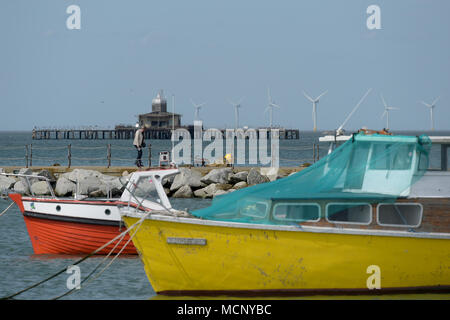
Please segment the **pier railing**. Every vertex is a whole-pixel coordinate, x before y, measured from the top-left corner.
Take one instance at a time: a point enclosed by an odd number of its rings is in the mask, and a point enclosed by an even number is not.
[[[135,165],[137,158],[127,157],[112,157],[113,149],[127,151],[128,154],[132,154],[137,152],[135,147],[117,146],[119,145],[113,146],[110,144],[103,146],[76,146],[69,144],[66,146],[56,146],[52,147],[46,146],[33,146],[33,144],[28,144],[24,146],[0,146],[0,163],[6,161],[11,163],[15,161],[19,162],[24,161],[25,167],[33,167],[33,161],[46,162],[50,165],[61,165],[61,163],[66,163],[69,168],[72,166],[73,161],[82,162],[82,161],[103,162],[107,168],[111,167],[112,161],[125,163],[129,165]],[[151,156],[152,154],[151,146],[150,144],[145,148],[143,148],[143,156],[141,160],[144,161],[146,157],[150,167],[152,162]],[[16,151],[21,149],[24,150],[23,156],[5,157],[1,156],[6,151]],[[85,155],[90,152],[95,150],[98,156],[103,151],[103,156],[90,157]],[[50,157],[50,153],[57,154]],[[147,150],[147,158],[145,155],[145,150]]]
[[[119,163],[124,166],[134,166],[137,159],[126,155],[136,155],[137,152],[135,147],[107,144],[103,146],[79,146],[70,144],[62,146],[37,146],[32,144],[28,144],[24,146],[0,146],[0,166],[6,162],[10,165],[14,162],[17,167],[22,163],[28,168],[39,162],[39,166],[46,162],[49,166],[58,165],[66,165],[69,169],[75,162],[76,164],[89,162],[98,165],[104,165],[108,168],[111,167],[113,162],[117,165]],[[324,154],[325,150],[324,148],[319,149],[319,144],[312,144],[312,146],[279,146],[279,160],[281,166],[299,166],[305,163],[314,163],[320,159]],[[146,161],[148,166],[152,166],[152,147],[149,143],[143,150],[143,154],[142,159],[144,165]],[[201,161],[197,161],[194,159],[191,165],[201,165]],[[159,161],[159,154],[155,154],[153,162]],[[7,157],[3,155],[8,152],[13,153],[13,156]],[[19,151],[23,149],[23,153]]]

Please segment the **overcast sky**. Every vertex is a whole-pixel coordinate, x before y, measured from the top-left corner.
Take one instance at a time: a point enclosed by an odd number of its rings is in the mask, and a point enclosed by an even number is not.
[[[240,112],[240,124],[252,127],[268,125],[268,114],[263,114],[267,104],[267,88],[270,87],[273,99],[282,108],[274,111],[274,124],[304,130],[312,130],[311,103],[303,96],[302,90],[314,97],[329,89],[318,105],[318,129],[337,129],[369,87],[374,89],[348,123],[347,130],[364,126],[379,130],[387,124],[381,117],[383,110],[380,94],[384,95],[388,104],[401,109],[390,112],[390,126],[392,130],[430,129],[430,111],[418,101],[424,100],[429,103],[441,95],[435,110],[435,129],[450,129],[450,0],[365,1],[361,0],[250,1],[234,0],[148,1],[74,0],[0,1],[0,130],[30,130],[35,126],[69,127],[87,125],[112,126],[119,123],[135,124],[137,114],[150,112],[152,99],[161,88],[169,99],[168,108],[172,109],[171,98],[174,94],[176,112],[182,113],[182,124],[191,123],[195,114],[190,99],[198,103],[207,102],[200,114],[206,127],[234,127],[234,111],[228,101],[244,98]],[[366,24],[368,6],[374,4],[381,8],[381,30],[369,30]],[[68,30],[66,8],[74,4],[81,8],[81,30]]]

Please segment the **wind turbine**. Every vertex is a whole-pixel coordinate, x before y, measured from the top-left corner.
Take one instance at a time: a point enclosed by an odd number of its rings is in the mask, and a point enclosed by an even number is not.
[[[199,120],[199,110],[202,109],[200,108],[206,104],[204,103],[200,104],[196,104],[191,98],[191,103],[192,103],[195,109],[195,120]]]
[[[238,127],[239,129],[239,111],[238,109],[242,107],[241,104],[244,98],[242,98],[237,102],[239,103],[233,103],[230,99],[229,103],[235,108],[235,131]]]
[[[317,113],[316,115],[317,103],[318,103],[320,98],[327,93],[328,90],[326,90],[315,99],[312,98],[305,93],[305,91],[303,91],[304,96],[313,103],[313,109],[312,113],[314,126],[313,131],[316,132],[317,128]]]
[[[392,110],[397,110],[400,108],[397,108],[390,106],[387,105],[382,94],[381,93],[381,98],[384,105],[384,111],[381,117],[382,119],[386,114],[386,129],[389,129],[389,111]]]
[[[428,104],[423,101],[421,103],[430,108],[431,122],[431,130],[434,130],[434,125],[433,110],[437,101],[441,98],[439,97],[437,98],[430,104]]]
[[[274,103],[270,94],[270,88],[268,88],[268,105],[266,108],[264,113],[267,113],[265,112],[270,111],[270,128],[272,128],[273,124],[273,107],[280,108],[280,106]]]

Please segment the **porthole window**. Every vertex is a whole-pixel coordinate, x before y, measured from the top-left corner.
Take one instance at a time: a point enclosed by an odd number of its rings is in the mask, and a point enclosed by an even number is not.
[[[59,212],[61,211],[61,206],[59,205],[56,206],[56,211]]]
[[[421,224],[423,212],[423,208],[421,204],[417,203],[394,203],[392,204],[379,204],[377,207],[377,221],[379,225],[383,226],[406,227],[417,227]]]
[[[110,209],[106,209],[105,212],[106,215],[110,215],[111,213]]]
[[[299,222],[306,221],[316,221],[320,220],[320,206],[315,203],[279,203],[274,206],[273,212],[273,216],[275,220],[286,221],[295,221]]]
[[[371,223],[372,219],[372,208],[370,204],[366,203],[329,203],[326,207],[326,220],[332,223],[354,224],[358,224],[367,225]]]

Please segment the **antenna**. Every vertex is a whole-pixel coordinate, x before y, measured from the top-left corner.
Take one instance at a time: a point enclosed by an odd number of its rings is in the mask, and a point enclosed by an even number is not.
[[[391,106],[388,106],[382,94],[380,94],[384,107],[384,111],[381,117],[382,119],[385,115],[386,117],[386,129],[389,129],[389,111],[391,110],[395,110],[399,109]]]
[[[370,88],[365,94],[354,108],[351,113],[350,113],[342,124],[336,131],[336,135],[339,135],[343,134],[343,129],[346,124],[353,114],[359,107],[361,104],[365,99],[370,92],[371,92],[372,88]]]
[[[441,97],[437,97],[431,104],[428,104],[423,101],[421,101],[421,103],[430,108],[430,114],[431,126],[431,130],[434,130],[434,125],[433,110],[437,102],[440,98]]]
[[[276,104],[272,101],[272,98],[270,94],[270,88],[268,88],[268,105],[265,110],[264,113],[265,113],[268,111],[270,111],[270,128],[274,127],[273,126],[273,107],[280,108],[280,106]]]
[[[241,104],[244,98],[242,98],[237,102],[239,103],[233,103],[230,99],[229,102],[235,109],[235,131],[238,127],[239,129],[239,111],[238,109],[242,107]]]
[[[191,102],[194,106],[195,110],[195,120],[199,120],[199,110],[202,109],[200,108],[206,104],[204,103],[200,104],[196,104],[191,98]]]
[[[304,90],[303,92],[304,96],[310,101],[313,103],[312,118],[313,116],[313,131],[316,132],[317,128],[317,115],[316,111],[318,102],[319,104],[319,99],[329,91],[327,90],[326,90],[315,99],[311,98],[309,95],[308,96]]]

